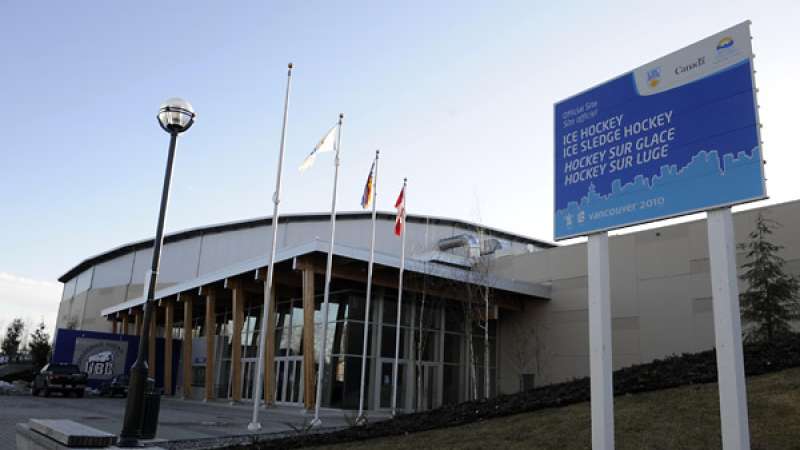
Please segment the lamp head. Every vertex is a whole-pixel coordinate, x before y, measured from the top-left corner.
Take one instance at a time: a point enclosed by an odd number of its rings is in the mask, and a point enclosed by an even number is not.
[[[194,122],[196,115],[192,106],[189,102],[180,98],[175,97],[167,100],[161,105],[157,118],[161,127],[169,133],[181,133],[189,129]]]

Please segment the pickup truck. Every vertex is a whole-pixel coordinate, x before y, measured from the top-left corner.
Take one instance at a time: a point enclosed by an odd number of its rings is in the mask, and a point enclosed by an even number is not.
[[[85,390],[88,377],[86,373],[80,371],[77,365],[66,363],[51,363],[44,366],[34,379],[32,387],[32,395],[36,396],[41,392],[46,398],[53,392],[60,392],[65,396],[72,392],[78,397],[83,397]]]

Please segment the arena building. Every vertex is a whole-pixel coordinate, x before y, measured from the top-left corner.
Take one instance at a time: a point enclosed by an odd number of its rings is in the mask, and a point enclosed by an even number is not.
[[[561,246],[464,221],[416,215],[408,217],[397,406],[403,410],[428,409],[485,395],[484,325],[488,330],[489,396],[589,375],[586,243]],[[159,369],[166,394],[187,398],[242,400],[252,398],[272,222],[266,218],[186,230],[166,236],[156,297],[158,304],[149,342],[168,335],[160,352],[150,352],[150,370]],[[339,213],[337,223],[329,314],[326,319],[321,312],[325,265],[330,225],[327,213],[281,216],[275,271],[274,311],[268,324],[264,388],[266,402],[313,407],[318,353],[325,351],[322,407],[357,409],[365,322],[365,297],[371,220],[369,213]],[[675,354],[713,349],[714,339],[706,223],[700,220],[613,236],[610,240],[613,352],[615,369]],[[152,254],[152,239],[124,245],[81,262],[58,279],[65,284],[56,327],[124,335],[141,333],[142,285]],[[390,408],[401,240],[393,235],[394,214],[378,213],[373,299],[370,313],[366,396],[368,410]],[[737,243],[745,241],[759,211],[782,225],[773,235],[792,273],[800,273],[799,200],[737,213],[734,218]],[[322,350],[321,326],[328,321],[328,341]],[[179,353],[180,365],[168,364]],[[484,304],[487,292],[490,306],[488,316]]]

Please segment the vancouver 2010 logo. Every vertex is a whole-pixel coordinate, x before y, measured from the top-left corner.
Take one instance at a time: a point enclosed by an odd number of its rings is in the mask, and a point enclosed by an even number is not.
[[[661,76],[661,66],[650,69],[646,73],[647,81],[651,88],[655,88],[659,84]]]

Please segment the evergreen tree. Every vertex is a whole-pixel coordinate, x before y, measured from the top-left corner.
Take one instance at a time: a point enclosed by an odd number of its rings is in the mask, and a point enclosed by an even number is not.
[[[49,360],[51,348],[49,335],[46,331],[45,323],[41,321],[36,330],[32,333],[29,345],[28,346],[35,370],[41,369]]]
[[[5,337],[0,347],[3,353],[9,357],[10,360],[17,356],[24,329],[24,323],[21,318],[16,318],[8,325]]]
[[[752,326],[745,335],[748,340],[771,342],[774,338],[791,332],[791,321],[800,318],[800,299],[798,295],[800,287],[797,277],[784,272],[785,261],[777,254],[783,247],[770,242],[769,238],[773,231],[779,224],[759,214],[756,221],[756,227],[749,235],[749,242],[740,244],[740,248],[746,251],[747,262],[742,266],[745,272],[739,277],[748,284],[747,290],[741,294],[741,317]]]

